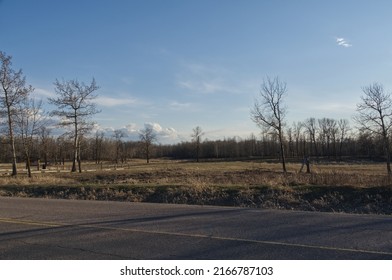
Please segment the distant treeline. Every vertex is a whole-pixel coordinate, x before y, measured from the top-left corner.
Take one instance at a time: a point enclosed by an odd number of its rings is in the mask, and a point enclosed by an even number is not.
[[[338,125],[342,120],[338,121],[331,119],[315,119],[311,118],[302,123],[295,123],[285,131],[285,157],[300,160],[307,155],[314,160],[321,159],[340,160],[350,158],[358,158],[371,160],[382,159],[384,154],[382,139],[369,133],[362,132],[350,133],[348,122],[344,121],[344,128]],[[150,158],[196,159],[197,155],[202,159],[237,159],[242,158],[279,159],[280,153],[279,143],[276,135],[266,132],[258,136],[253,134],[246,138],[233,137],[220,140],[213,140],[203,139],[198,146],[194,140],[175,144],[165,145],[154,143],[150,149]],[[80,151],[82,160],[92,161],[99,163],[108,161],[119,164],[125,163],[132,159],[139,158],[145,158],[145,143],[138,141],[128,141],[105,136],[102,132],[95,135],[81,139]],[[72,161],[73,157],[73,143],[71,138],[63,137],[56,137],[50,134],[48,130],[43,130],[41,134],[35,137],[33,143],[31,151],[31,160],[33,164],[39,161],[42,165],[57,164]],[[11,163],[11,154],[6,136],[1,136],[0,155],[0,161],[4,163]],[[21,139],[16,138],[16,147],[18,162],[25,162],[22,146]],[[199,149],[197,154],[197,145]]]

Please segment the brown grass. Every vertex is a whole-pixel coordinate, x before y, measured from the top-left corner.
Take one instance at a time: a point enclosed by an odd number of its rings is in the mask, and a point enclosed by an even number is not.
[[[390,186],[392,183],[387,175],[383,164],[312,164],[312,174],[298,173],[301,164],[287,164],[288,171],[285,175],[281,170],[281,165],[276,163],[244,162],[239,161],[229,162],[200,162],[202,163],[179,161],[157,160],[149,164],[137,160],[130,163],[125,167],[114,169],[103,168],[99,165],[89,164],[83,165],[89,168],[90,172],[73,173],[58,167],[53,167],[48,170],[34,173],[32,178],[28,178],[24,170],[19,170],[19,175],[15,178],[6,174],[0,177],[0,185],[4,186],[11,185],[17,186],[38,185],[45,186],[68,185],[134,185],[165,186],[169,185],[178,186],[187,186],[197,188],[202,188],[214,186],[232,186],[241,187],[264,186],[276,187],[283,186],[347,186],[364,188],[371,187]],[[0,165],[0,172],[5,168]]]
[[[0,178],[0,195],[76,199],[132,201],[137,202],[155,202],[222,205],[319,211],[392,214],[392,183],[386,173],[382,164],[326,164],[312,165],[312,174],[298,173],[301,164],[288,164],[288,173],[282,173],[280,164],[255,162],[206,162],[202,163],[178,161],[169,161],[159,160],[147,165],[140,161],[133,161],[125,168],[111,169],[99,168],[91,163],[90,168],[96,170],[80,173],[74,173],[56,168],[40,173],[34,173],[32,179],[22,172],[15,178],[4,174]]]

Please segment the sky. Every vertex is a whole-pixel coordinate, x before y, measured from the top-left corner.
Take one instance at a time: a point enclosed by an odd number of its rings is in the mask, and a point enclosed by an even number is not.
[[[245,0],[67,0],[0,0],[0,50],[12,56],[13,68],[22,69],[28,83],[35,87],[34,96],[44,100],[55,95],[53,81],[76,79],[87,84],[94,78],[99,86],[96,102],[101,112],[94,117],[98,129],[110,134],[114,129],[121,129],[131,137],[136,137],[138,131],[146,125],[153,127],[163,144],[190,140],[193,128],[200,126],[204,132],[204,139],[219,139],[236,137],[247,138],[252,134],[259,135],[260,130],[251,120],[250,111],[259,93],[261,84],[266,77],[278,77],[287,84],[287,95],[284,101],[288,111],[286,122],[302,121],[310,117],[321,118],[352,119],[364,87],[374,82],[382,83],[388,91],[392,91],[392,36],[391,1],[377,1]]]

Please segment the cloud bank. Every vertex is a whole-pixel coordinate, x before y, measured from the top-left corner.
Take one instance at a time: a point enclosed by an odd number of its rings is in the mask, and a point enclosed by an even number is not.
[[[106,137],[114,137],[114,130],[119,130],[123,133],[124,137],[123,141],[139,141],[139,137],[140,131],[146,127],[152,128],[157,136],[157,142],[161,144],[171,144],[183,141],[184,139],[175,129],[171,127],[166,128],[162,127],[159,123],[149,122],[141,127],[134,123],[131,123],[125,126],[120,128],[108,127],[100,127],[97,123],[92,132],[93,135],[97,132],[103,132]]]

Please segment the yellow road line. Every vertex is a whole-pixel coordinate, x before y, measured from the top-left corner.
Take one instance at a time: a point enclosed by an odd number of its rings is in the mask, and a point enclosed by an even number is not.
[[[23,220],[6,218],[0,218],[0,223],[11,223],[16,224],[31,225],[49,227],[55,227],[64,226],[60,224],[58,224],[47,222],[40,222],[27,220]]]
[[[388,252],[369,250],[358,249],[344,248],[329,246],[315,245],[310,245],[297,243],[293,243],[274,241],[258,240],[230,237],[210,236],[212,235],[173,232],[150,230],[138,229],[126,228],[122,228],[107,226],[75,224],[57,223],[49,222],[45,222],[26,220],[13,219],[7,218],[0,218],[0,223],[11,223],[18,224],[39,226],[44,227],[49,227],[53,228],[66,226],[68,227],[97,229],[108,230],[131,232],[137,233],[156,234],[172,236],[187,237],[210,239],[217,240],[226,241],[230,241],[243,242],[267,245],[294,247],[309,249],[316,249],[336,251],[356,253],[376,254],[381,255],[385,255],[392,256],[392,252]]]

